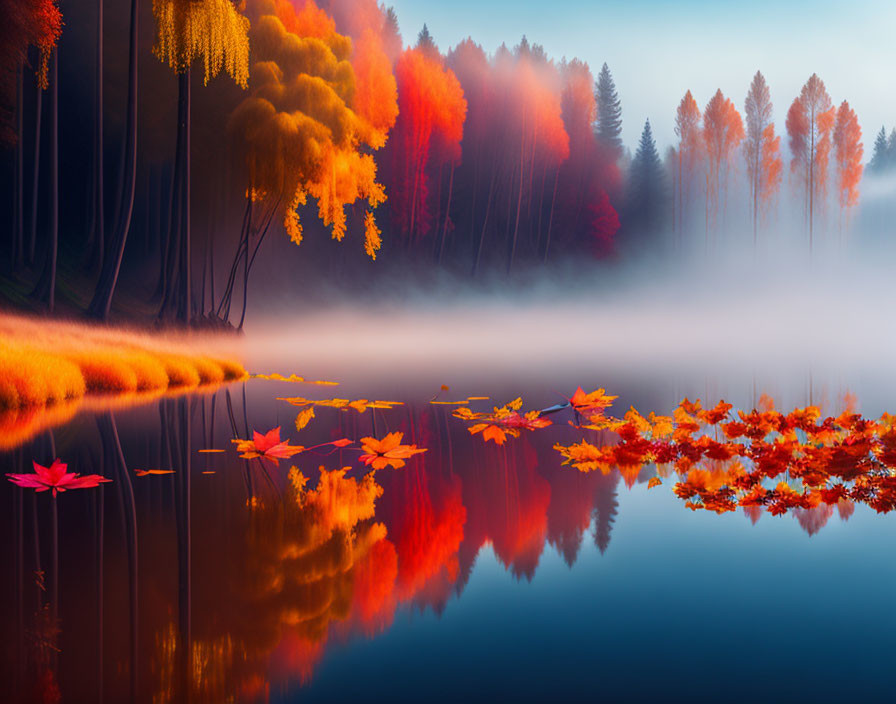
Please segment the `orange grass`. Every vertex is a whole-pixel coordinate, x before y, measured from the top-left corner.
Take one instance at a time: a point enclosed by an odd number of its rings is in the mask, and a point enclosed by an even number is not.
[[[194,388],[246,377],[245,369],[223,348],[227,342],[232,346],[234,341],[221,336],[151,333],[57,321],[48,321],[0,313],[0,409],[26,409],[45,406],[91,394],[129,394]]]

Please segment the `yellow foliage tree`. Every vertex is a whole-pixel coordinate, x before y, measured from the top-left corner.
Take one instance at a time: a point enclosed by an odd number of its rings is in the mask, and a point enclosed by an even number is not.
[[[153,11],[157,26],[156,43],[154,47],[155,55],[179,74],[188,70],[196,59],[203,58],[205,85],[223,69],[239,86],[246,88],[248,84],[249,68],[249,21],[231,0],[153,0]]]
[[[298,13],[290,3],[279,0],[256,0],[258,15],[252,34],[254,58],[251,93],[232,114],[229,127],[237,146],[239,160],[247,173],[249,198],[280,211],[288,236],[298,245],[302,240],[302,226],[296,209],[312,197],[317,201],[318,216],[336,240],[342,240],[346,231],[345,206],[366,199],[370,209],[365,214],[365,250],[374,259],[381,242],[371,210],[386,200],[385,191],[376,179],[376,163],[369,151],[377,149],[386,141],[356,109],[357,97],[367,95],[359,86],[352,62],[353,48],[351,39],[335,31],[335,24],[309,0]]]
[[[190,75],[193,62],[202,59],[205,85],[223,69],[241,88],[247,88],[249,72],[249,20],[240,12],[245,3],[236,4],[231,0],[153,0],[153,11],[157,29],[154,53],[163,62],[168,64],[179,77],[178,128],[174,177],[179,193],[176,208],[172,209],[169,253],[163,258],[161,276],[163,299],[160,315],[175,313],[179,322],[188,323],[192,315],[190,212],[191,207],[190,170],[190,138],[191,124]]]

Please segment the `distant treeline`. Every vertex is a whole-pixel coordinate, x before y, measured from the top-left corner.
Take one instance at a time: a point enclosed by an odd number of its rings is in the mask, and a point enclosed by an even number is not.
[[[746,214],[756,240],[761,226],[775,216],[782,183],[789,182],[810,244],[828,205],[839,207],[841,230],[857,202],[863,151],[858,118],[845,100],[836,106],[814,73],[786,112],[787,169],[765,78],[757,71],[741,111],[719,90],[701,110],[689,90],[674,115],[677,143],[660,156],[648,120],[633,156],[621,143],[622,108],[609,67],[605,63],[595,78],[586,62],[552,58],[526,39],[488,54],[470,38],[442,53],[425,25],[412,46],[404,45],[395,13],[371,0],[154,0],[151,14],[134,0],[113,6],[100,0],[70,8],[73,21],[63,23],[55,0],[0,0],[3,13],[0,95],[4,138],[10,146],[7,270],[32,287],[31,298],[54,308],[59,256],[76,258],[62,268],[86,271],[94,291],[82,303],[93,316],[107,318],[122,271],[153,272],[149,304],[161,319],[243,323],[250,277],[268,232],[282,231],[298,245],[317,220],[337,240],[359,236],[369,257],[394,255],[471,274],[565,259],[715,243],[716,235]],[[79,112],[94,121],[76,143],[59,145],[67,115]],[[893,163],[893,136],[878,135],[872,169]],[[60,98],[60,61],[71,62],[81,80]],[[70,40],[83,51],[57,52],[72,25],[84,34]],[[107,73],[114,68],[118,81],[104,98]],[[121,31],[107,31],[105,9]],[[174,73],[166,79],[156,72],[164,64]],[[61,98],[76,107],[59,112]]]

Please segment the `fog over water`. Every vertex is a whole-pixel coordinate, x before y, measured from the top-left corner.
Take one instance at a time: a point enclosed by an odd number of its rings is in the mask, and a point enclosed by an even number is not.
[[[461,283],[447,276],[424,285],[389,279],[367,296],[339,297],[335,289],[328,302],[291,317],[273,300],[264,303],[278,315],[254,314],[247,329],[247,353],[252,371],[296,372],[311,378],[333,378],[383,392],[411,385],[428,390],[463,379],[463,392],[477,393],[476,384],[505,389],[540,388],[566,393],[579,384],[657,386],[675,393],[724,394],[749,404],[757,394],[768,390],[791,398],[794,403],[808,403],[807,395],[826,394],[830,401],[851,389],[870,407],[891,406],[883,390],[896,386],[892,362],[896,341],[892,320],[895,288],[888,245],[876,244],[873,255],[858,256],[856,248],[831,237],[818,243],[811,257],[803,244],[736,248],[731,245],[711,256],[672,254],[634,265],[618,261],[610,267],[583,268],[571,263],[530,278]],[[875,235],[883,243],[886,232]]]

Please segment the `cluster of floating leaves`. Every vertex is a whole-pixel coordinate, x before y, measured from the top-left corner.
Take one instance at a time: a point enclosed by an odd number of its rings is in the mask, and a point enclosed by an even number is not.
[[[519,437],[521,430],[534,430],[544,428],[552,424],[550,419],[543,417],[542,412],[535,410],[524,413],[519,412],[522,407],[522,399],[518,398],[501,407],[495,407],[491,413],[485,412],[473,412],[468,406],[461,406],[453,411],[453,415],[462,420],[476,422],[467,429],[472,434],[480,433],[484,441],[493,440],[496,444],[501,445],[505,442],[508,436]]]
[[[362,399],[354,400],[338,398],[319,400],[314,400],[301,397],[280,397],[276,400],[285,401],[301,409],[296,417],[295,426],[298,431],[304,429],[315,416],[315,407],[335,408],[343,411],[354,410],[360,414],[370,409],[389,410],[403,403],[399,402]]]
[[[656,464],[660,476],[677,478],[673,491],[692,510],[703,509],[722,513],[742,507],[778,515],[793,510],[863,502],[881,514],[896,509],[896,417],[886,413],[878,420],[868,419],[848,409],[836,417],[823,417],[816,405],[796,409],[786,414],[777,411],[767,397],[759,410],[733,412],[732,404],[723,401],[705,410],[699,401],[682,400],[672,417],[656,416],[644,417],[633,408],[621,420],[599,415],[581,427],[608,429],[615,433],[619,442],[599,447],[584,440],[567,446],[555,444],[567,464],[585,472],[636,469],[648,464]],[[649,480],[650,488],[663,482],[659,476]]]
[[[710,409],[685,398],[670,416],[642,415],[633,407],[620,419],[605,413],[616,398],[602,389],[587,393],[580,387],[565,402],[546,409],[523,411],[521,397],[489,411],[473,411],[468,404],[488,397],[469,397],[460,401],[437,401],[437,395],[429,402],[456,405],[451,415],[468,423],[468,432],[500,446],[523,431],[539,431],[553,424],[548,415],[565,410],[572,411],[571,427],[588,431],[603,431],[600,445],[584,439],[570,445],[554,444],[564,463],[582,472],[601,471],[604,475],[616,470],[631,479],[647,465],[656,465],[657,475],[648,481],[648,489],[674,479],[674,492],[692,510],[702,509],[722,513],[741,507],[750,512],[765,510],[774,515],[824,505],[844,509],[861,502],[882,513],[896,509],[896,415],[884,414],[879,420],[867,419],[849,408],[837,416],[824,417],[817,406],[800,407],[786,414],[776,410],[772,401],[763,395],[759,408],[746,412],[722,401]],[[266,460],[275,465],[300,453],[323,448],[346,448],[356,443],[346,437],[306,448],[281,438],[280,426],[265,433],[254,432],[252,439],[232,439],[240,458]],[[402,443],[402,432],[391,432],[380,438],[361,438],[358,461],[374,471],[388,467],[400,470],[409,459],[427,450]],[[83,477],[66,472],[66,466],[57,460],[49,469],[35,463],[34,475],[8,475],[13,482],[38,491],[93,487],[108,479],[94,475]],[[390,410],[402,402],[336,398],[317,400],[300,397],[278,398],[300,408],[295,427],[300,432],[314,417],[314,408],[326,407],[344,411]],[[306,382],[302,376],[255,375],[277,381]],[[136,470],[138,476],[168,474],[174,470]],[[222,452],[209,448],[199,452]]]

